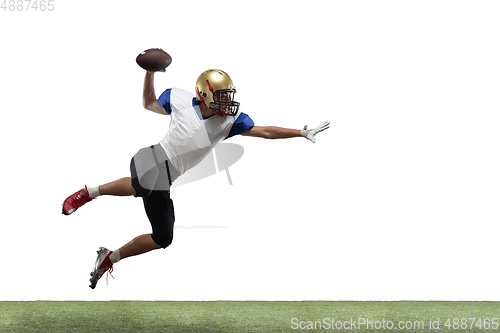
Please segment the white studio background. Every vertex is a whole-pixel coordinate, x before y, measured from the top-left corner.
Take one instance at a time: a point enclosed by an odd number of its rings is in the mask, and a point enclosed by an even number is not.
[[[1,47],[0,59],[1,165],[0,250],[1,254],[0,300],[403,300],[500,300],[498,259],[500,103],[498,96],[500,85],[500,4],[495,1],[232,1],[55,1],[53,12],[0,9]],[[107,287],[104,277],[93,291],[87,285],[98,246],[116,249],[134,237],[151,230],[139,198],[100,197],[69,217],[60,214],[63,200],[84,185],[94,186],[129,175],[129,161],[138,149],[158,142],[168,128],[169,118],[146,111],[140,106],[144,72],[134,63],[138,52],[160,46],[174,58],[166,73],[156,74],[156,95],[170,87],[192,89],[199,74],[210,67],[227,70],[238,88],[237,99],[256,124],[298,128],[332,121],[331,129],[318,135],[316,145],[302,138],[274,141],[240,136],[227,141],[244,146],[244,156],[230,169],[233,186],[223,173],[172,190],[176,216],[175,240],[169,248],[119,262]]]

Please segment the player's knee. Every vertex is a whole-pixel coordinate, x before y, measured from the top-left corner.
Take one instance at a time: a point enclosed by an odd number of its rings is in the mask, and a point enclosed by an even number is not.
[[[153,233],[152,237],[156,244],[165,249],[167,247],[171,244],[173,239],[173,235],[154,234]]]

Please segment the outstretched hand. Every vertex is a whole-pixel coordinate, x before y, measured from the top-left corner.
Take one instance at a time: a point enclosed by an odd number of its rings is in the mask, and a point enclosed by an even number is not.
[[[311,129],[307,129],[307,124],[301,131],[301,136],[302,136],[314,143],[316,142],[315,137],[316,134],[325,130],[329,128],[330,122],[327,121],[316,127]]]

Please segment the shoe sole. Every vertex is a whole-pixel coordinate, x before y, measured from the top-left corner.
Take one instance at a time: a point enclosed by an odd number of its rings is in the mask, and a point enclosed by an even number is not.
[[[71,214],[77,210],[74,208],[70,210],[71,211],[65,212],[63,209],[62,214],[63,214],[67,216]]]

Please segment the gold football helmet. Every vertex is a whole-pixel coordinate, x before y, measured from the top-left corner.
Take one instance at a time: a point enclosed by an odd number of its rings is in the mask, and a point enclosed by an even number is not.
[[[239,103],[234,100],[234,95],[236,92],[236,88],[228,74],[221,70],[211,69],[202,73],[199,77],[196,83],[197,100],[203,103],[217,114],[221,116],[235,116],[239,108]]]

